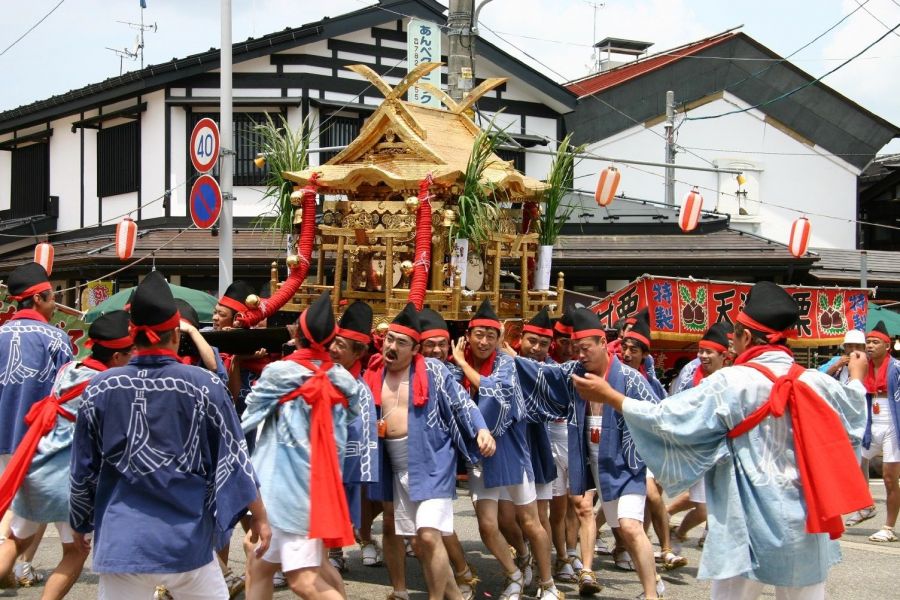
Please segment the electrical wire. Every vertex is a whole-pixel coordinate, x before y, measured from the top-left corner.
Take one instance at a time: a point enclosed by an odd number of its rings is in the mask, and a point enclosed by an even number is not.
[[[52,9],[27,30],[18,38],[1,51],[0,52],[0,56],[2,56],[35,29],[45,20],[57,10],[66,0],[60,0]]]
[[[859,6],[861,8],[879,23],[887,29],[891,28],[888,24],[883,21],[873,13],[867,8],[865,8],[865,4],[867,4],[868,0],[866,2],[860,3],[859,0],[854,0]],[[900,37],[900,34],[893,32],[896,36]]]
[[[773,104],[815,84],[842,68],[867,51],[900,28],[900,22],[895,26],[886,32],[855,55],[829,71],[813,80],[782,94],[764,102],[755,105],[718,114],[712,115],[697,116],[693,117],[689,116],[685,117],[685,121],[694,121],[714,119],[734,114],[738,114]]]

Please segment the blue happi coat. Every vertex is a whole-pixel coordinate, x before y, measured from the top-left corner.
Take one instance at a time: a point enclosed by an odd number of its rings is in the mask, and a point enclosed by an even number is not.
[[[15,514],[29,520],[42,523],[69,521],[69,471],[71,459],[71,449],[75,428],[75,422],[58,415],[53,429],[40,440],[28,472],[12,503],[12,509]],[[53,384],[52,393],[58,398],[75,386],[95,376],[99,371],[71,361],[62,367]],[[82,399],[80,395],[59,406],[72,415],[77,415]]]
[[[0,327],[0,454],[12,454],[27,430],[24,419],[32,405],[49,395],[59,369],[74,358],[69,337],[65,331],[36,318],[22,318],[21,311]]]
[[[292,360],[280,360],[267,365],[247,397],[247,408],[242,416],[241,425],[246,433],[263,424],[251,459],[260,480],[260,491],[272,526],[289,533],[306,536],[309,532],[310,496],[310,427],[312,407],[302,397],[279,405],[279,399],[299,388],[314,373]],[[338,464],[342,464],[347,437],[347,422],[360,413],[360,383],[342,366],[335,364],[327,372],[328,378],[347,401],[347,408],[340,403],[332,407],[334,438],[338,454]]]
[[[524,404],[513,357],[497,351],[490,375],[482,375],[477,389],[473,386],[473,398],[496,442],[496,451],[493,456],[482,459],[484,484],[488,488],[522,484],[524,476],[530,481],[535,481],[527,438],[527,412]],[[453,369],[460,383],[465,377],[463,371],[454,365]]]
[[[355,527],[359,528],[361,524],[361,495],[363,484],[377,481],[379,470],[379,457],[377,441],[377,424],[374,400],[371,391],[360,375],[357,379],[360,386],[359,414],[348,422],[347,438],[342,469],[343,479],[351,517]]]
[[[727,433],[768,400],[773,383],[762,374],[745,366],[725,367],[703,379],[699,385],[655,405],[626,398],[622,410],[636,444],[660,483],[674,497],[703,476],[705,481],[709,529],[698,573],[699,578],[722,579],[741,576],[778,586],[807,586],[825,581],[829,567],[840,560],[839,544],[826,534],[806,534],[806,509],[795,454],[792,423],[789,410],[780,418],[769,417],[745,434],[729,440]],[[843,423],[854,449],[858,452],[865,421],[862,383],[855,381],[846,386],[810,368],[799,378],[834,408]],[[771,351],[752,359],[780,377],[786,374],[794,360],[787,352]]]
[[[890,361],[886,378],[888,387],[887,395],[888,399],[892,404],[891,408],[894,431],[900,432],[900,360],[895,359],[888,354],[884,359]],[[861,446],[867,449],[871,446],[872,432],[872,405],[873,399],[871,394],[867,392],[865,397],[867,409],[867,417]]]
[[[646,376],[645,377],[653,393],[660,399],[665,399],[667,395],[665,388],[656,376],[655,362],[652,356],[648,354],[643,361],[643,371],[640,373]]]
[[[670,386],[670,390],[672,394],[676,394],[693,387],[693,379],[698,368],[701,368],[700,358],[695,358],[684,366]]]
[[[413,406],[413,397],[409,398],[407,427],[408,426],[409,493],[412,501],[418,502],[433,498],[456,498],[456,478],[457,450],[468,463],[473,464],[482,458],[475,445],[477,431],[488,428],[482,415],[464,388],[459,384],[443,362],[437,359],[424,358],[428,378],[429,395],[427,405],[420,407]],[[378,483],[369,487],[370,498],[374,500],[393,501],[393,470],[386,446],[379,437],[380,473]],[[414,381],[414,362],[410,367],[409,381]],[[378,406],[378,419],[381,410]]]
[[[591,489],[599,489],[603,500],[612,501],[626,494],[646,494],[646,467],[633,442],[629,430],[621,416],[608,406],[604,406],[600,441],[598,450],[599,482],[594,482],[591,474],[585,430],[587,403],[577,392],[571,379],[572,374],[584,375],[585,371],[580,362],[570,361],[557,365],[542,363],[518,356],[515,363],[529,415],[542,415],[547,419],[566,418],[568,422],[569,482],[570,494],[580,495]],[[621,363],[617,357],[612,356],[608,368],[607,382],[615,389],[628,396],[652,403],[660,402],[645,379],[639,372]]]
[[[526,425],[526,435],[535,483],[544,484],[553,482],[558,475],[547,429],[546,419],[539,415],[527,415],[528,421]],[[549,364],[558,364],[549,356],[543,361]]]
[[[234,525],[258,494],[254,473],[231,398],[219,377],[202,368],[181,364],[173,352],[137,353],[126,366],[110,369],[95,376],[85,391],[76,422],[71,465],[70,522],[75,530],[84,533],[94,531],[93,571],[103,573],[182,573],[202,567],[213,559],[213,540]]]

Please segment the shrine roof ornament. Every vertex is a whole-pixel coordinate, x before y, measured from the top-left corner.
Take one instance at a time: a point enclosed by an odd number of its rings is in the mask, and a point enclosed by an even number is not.
[[[326,163],[301,171],[284,173],[285,178],[302,185],[306,184],[314,172],[318,174],[319,193],[336,194],[352,193],[362,186],[387,186],[391,191],[415,190],[422,179],[431,172],[435,184],[448,187],[462,182],[476,137],[481,131],[467,113],[474,103],[487,92],[505,82],[507,78],[491,78],[484,81],[458,103],[441,90],[429,84],[419,84],[440,99],[446,108],[434,108],[404,101],[403,96],[422,77],[440,67],[441,62],[420,63],[393,87],[366,65],[352,65],[347,68],[363,77],[384,95],[385,100],[366,121],[358,135],[348,146]],[[547,184],[518,172],[510,162],[493,155],[483,175],[483,183],[489,184],[512,200],[535,199],[546,189]]]

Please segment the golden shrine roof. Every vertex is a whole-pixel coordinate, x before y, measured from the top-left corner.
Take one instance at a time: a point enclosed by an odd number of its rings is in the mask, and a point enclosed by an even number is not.
[[[359,134],[345,149],[326,163],[297,172],[286,172],[284,177],[301,185],[307,183],[313,172],[319,173],[317,183],[322,193],[346,193],[366,184],[373,186],[385,185],[393,190],[416,190],[421,179],[431,172],[435,184],[447,186],[461,184],[477,137],[481,130],[465,113],[484,93],[504,82],[505,78],[487,79],[458,104],[442,91],[427,84],[421,84],[438,96],[447,108],[434,108],[403,101],[402,96],[419,78],[438,67],[441,63],[421,63],[393,88],[365,65],[354,65],[348,68],[370,80],[385,96],[385,100],[366,121]],[[510,162],[492,154],[481,181],[505,192],[512,199],[537,197],[547,188],[547,184],[518,172]]]

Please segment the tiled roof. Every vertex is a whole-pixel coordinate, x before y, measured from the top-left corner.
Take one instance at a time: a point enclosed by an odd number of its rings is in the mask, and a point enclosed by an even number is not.
[[[820,256],[819,262],[810,269],[810,275],[823,282],[832,282],[844,285],[859,285],[861,270],[861,250],[851,249],[828,249],[822,248],[811,250]],[[868,250],[866,263],[868,285],[879,284],[891,284],[893,288],[900,283],[900,273],[897,268],[900,263],[900,252]]]
[[[737,35],[734,31],[730,30],[710,37],[640,59],[601,73],[567,83],[565,87],[580,97],[592,94],[609,88],[644,74],[721,43]]]

